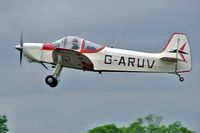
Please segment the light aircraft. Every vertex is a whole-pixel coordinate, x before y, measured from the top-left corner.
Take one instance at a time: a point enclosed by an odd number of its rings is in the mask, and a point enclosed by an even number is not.
[[[178,75],[181,82],[185,80],[179,73],[189,72],[192,68],[191,52],[188,39],[186,34],[182,33],[174,33],[169,40],[166,45],[163,51],[159,53],[149,53],[127,50],[119,49],[97,44],[81,38],[73,36],[67,36],[57,41],[50,43],[23,43],[23,38],[21,33],[21,39],[19,45],[15,46],[16,49],[20,51],[20,66],[22,62],[22,56],[26,57],[28,62],[36,62],[41,64],[48,69],[44,63],[52,64],[52,68],[56,68],[53,74],[49,75],[45,78],[45,82],[51,87],[56,87],[61,79],[59,79],[61,72],[64,67],[68,68],[77,69],[85,71],[92,71],[97,72],[100,74],[103,72],[133,72],[156,73],[170,73]]]

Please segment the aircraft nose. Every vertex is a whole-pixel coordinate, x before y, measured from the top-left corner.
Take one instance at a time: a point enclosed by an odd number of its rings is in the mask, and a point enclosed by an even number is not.
[[[16,45],[15,48],[16,49],[20,51],[22,51],[22,46],[20,45]]]

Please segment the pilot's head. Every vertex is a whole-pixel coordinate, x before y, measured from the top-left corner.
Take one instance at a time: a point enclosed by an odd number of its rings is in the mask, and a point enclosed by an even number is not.
[[[73,45],[77,46],[78,44],[78,38],[77,40],[76,38],[72,40],[72,45]]]

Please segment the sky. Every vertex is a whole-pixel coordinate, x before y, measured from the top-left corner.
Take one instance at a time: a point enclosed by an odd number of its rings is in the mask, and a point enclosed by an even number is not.
[[[200,31],[200,0],[138,0],[80,0],[33,0],[29,1],[25,0],[1,0],[0,3],[0,69],[0,114],[8,117],[8,123],[9,133],[23,133],[27,132],[32,133],[64,133],[68,132],[73,133],[85,133],[90,129],[101,125],[114,123],[120,126],[126,126],[138,118],[153,114],[164,117],[163,124],[168,124],[177,121],[181,121],[183,125],[197,132],[200,132],[200,81],[199,77],[200,71],[200,55],[199,51],[200,47],[199,43]],[[52,42],[68,35],[75,35],[97,43],[120,48],[148,52],[160,52],[164,47],[171,35],[175,32],[182,32],[188,35],[192,51],[193,65],[193,70],[189,73],[183,74],[185,81],[181,84],[177,76],[169,74],[152,74],[130,73],[102,73],[86,72],[65,68],[62,73],[59,85],[54,89],[49,88],[44,81],[46,76],[53,73],[53,69],[47,70],[39,64],[34,63],[30,64],[24,58],[21,69],[19,63],[19,52],[14,49],[15,45],[19,44],[21,29],[23,33],[24,42]],[[120,40],[115,44],[116,40]]]

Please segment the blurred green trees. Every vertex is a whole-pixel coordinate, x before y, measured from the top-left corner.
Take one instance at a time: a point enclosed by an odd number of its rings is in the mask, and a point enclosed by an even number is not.
[[[185,127],[178,121],[171,124],[167,126],[163,125],[161,125],[161,121],[163,120],[163,117],[159,116],[156,116],[151,114],[143,118],[138,118],[135,122],[131,123],[128,127],[122,127],[118,128],[115,124],[106,125],[98,127],[95,128],[88,131],[88,133],[192,133],[194,132],[190,130]]]
[[[7,128],[6,122],[7,124],[7,119],[5,115],[0,115],[0,133],[6,133],[10,130]]]

